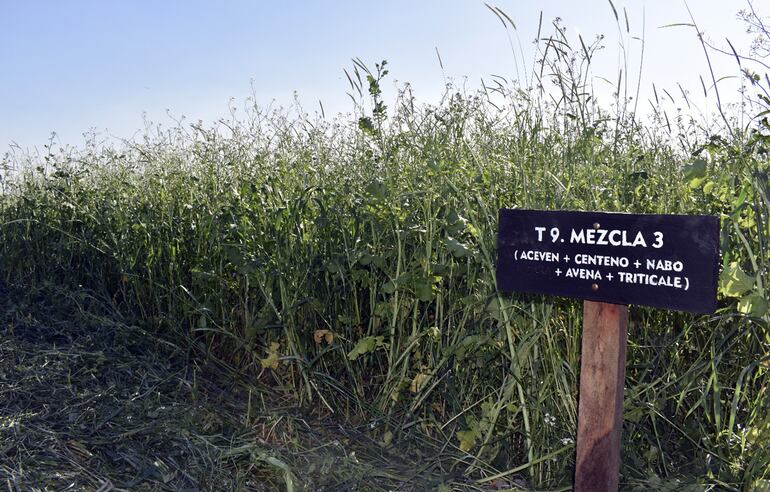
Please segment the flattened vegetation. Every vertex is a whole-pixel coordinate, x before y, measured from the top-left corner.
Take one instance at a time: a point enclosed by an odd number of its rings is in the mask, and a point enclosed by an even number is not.
[[[89,323],[78,312],[56,312],[43,301],[5,306],[0,335],[0,479],[12,490],[73,490],[172,490],[227,489],[258,490],[268,487],[275,473],[268,469],[266,474],[238,464],[224,452],[248,434],[247,428],[234,417],[223,390],[193,374],[194,369],[181,349],[138,328],[95,320]]]
[[[37,490],[288,490],[420,490],[445,485],[447,490],[474,488],[468,480],[442,475],[442,461],[456,458],[424,441],[398,450],[369,437],[367,422],[341,424],[335,417],[319,418],[292,406],[291,394],[254,385],[220,362],[190,355],[182,346],[160,338],[139,327],[122,324],[83,310],[80,302],[43,295],[18,296],[3,291],[0,304],[0,482],[10,491]]]

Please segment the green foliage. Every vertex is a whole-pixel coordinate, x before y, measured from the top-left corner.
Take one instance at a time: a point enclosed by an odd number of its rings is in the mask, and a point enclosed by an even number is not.
[[[388,113],[380,97],[385,61],[370,72],[359,60],[349,77],[357,112],[351,121],[314,120],[252,110],[243,120],[230,119],[213,128],[177,128],[120,149],[93,146],[35,157],[20,175],[5,181],[0,206],[0,273],[4,281],[27,285],[56,283],[80,294],[84,305],[106,305],[116,316],[160,329],[185,331],[218,356],[243,369],[260,366],[265,382],[296,388],[298,402],[322,401],[340,412],[358,412],[361,419],[387,423],[390,440],[409,427],[471,455],[455,469],[477,477],[517,468],[537,487],[566,486],[572,478],[581,312],[579,303],[564,299],[501,295],[494,277],[496,218],[500,207],[715,214],[721,216],[723,259],[718,316],[702,317],[637,308],[632,311],[627,368],[623,474],[627,483],[655,483],[663,489],[679,489],[683,482],[740,489],[770,476],[770,451],[757,436],[766,433],[770,339],[767,296],[770,226],[768,129],[738,132],[729,141],[682,128],[644,127],[624,112],[607,113],[588,96],[585,67],[598,45],[584,45],[571,54],[560,29],[542,58],[555,87],[564,92],[556,104],[543,92],[502,85],[467,95],[451,88],[440,105],[420,107],[405,90]],[[682,151],[677,145],[685,136],[696,142]],[[313,338],[317,333],[330,334],[324,345]]]
[[[754,279],[745,273],[741,268],[738,262],[731,262],[722,272],[720,276],[720,290],[723,295],[731,297],[739,297],[754,286]]]
[[[359,339],[353,349],[349,352],[347,356],[349,360],[356,360],[360,356],[373,351],[377,348],[384,346],[384,337],[380,336],[375,337],[373,336],[370,336]]]

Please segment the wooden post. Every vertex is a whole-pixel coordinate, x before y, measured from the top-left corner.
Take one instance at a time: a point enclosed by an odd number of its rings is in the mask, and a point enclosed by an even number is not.
[[[618,491],[620,457],[628,314],[628,306],[589,301],[584,301],[584,306],[579,395],[577,447],[574,488],[576,492]]]

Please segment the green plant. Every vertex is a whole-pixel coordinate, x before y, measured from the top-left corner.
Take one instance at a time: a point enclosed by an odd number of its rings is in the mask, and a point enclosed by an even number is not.
[[[551,36],[542,35],[531,88],[499,79],[470,94],[452,86],[438,105],[416,105],[407,87],[388,111],[380,93],[386,62],[369,69],[356,59],[350,80],[356,113],[352,121],[314,120],[253,108],[243,120],[229,119],[208,129],[199,125],[160,132],[123,148],[89,147],[74,152],[49,152],[4,184],[0,204],[0,274],[5,281],[25,285],[58,284],[80,293],[121,317],[153,328],[192,335],[209,352],[270,383],[294,389],[298,405],[314,401],[349,418],[372,420],[371,434],[389,444],[413,432],[453,447],[462,457],[453,467],[482,481],[520,473],[539,486],[566,486],[571,479],[581,312],[576,301],[499,293],[494,277],[497,210],[502,207],[717,214],[722,218],[724,260],[719,313],[712,318],[634,308],[630,325],[623,476],[626,483],[697,484],[739,489],[770,476],[767,422],[770,339],[767,304],[768,224],[768,127],[737,130],[730,136],[704,136],[697,127],[673,126],[662,109],[654,122],[641,124],[624,100],[625,82],[619,79],[615,112],[598,105],[590,91],[590,66],[602,42],[570,39],[562,25],[555,22]]]

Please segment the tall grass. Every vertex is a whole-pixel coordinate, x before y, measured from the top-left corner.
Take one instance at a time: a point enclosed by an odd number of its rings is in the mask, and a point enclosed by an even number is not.
[[[679,489],[686,483],[737,490],[770,478],[770,394],[767,389],[770,348],[766,294],[769,226],[767,130],[736,129],[733,137],[708,134],[660,115],[660,124],[639,122],[624,103],[606,111],[593,100],[587,75],[597,44],[572,46],[559,25],[543,40],[533,88],[499,80],[470,93],[451,87],[438,105],[418,104],[406,86],[392,108],[384,105],[379,87],[387,73],[384,62],[371,71],[359,60],[348,74],[357,110],[354,118],[331,120],[252,107],[242,120],[232,116],[209,128],[197,125],[157,131],[122,147],[95,145],[76,150],[53,151],[31,159],[15,177],[5,177],[0,205],[0,273],[6,281],[31,286],[58,284],[80,292],[84,310],[91,304],[109,305],[115,315],[162,330],[190,335],[214,354],[270,383],[295,388],[297,402],[347,418],[370,421],[372,434],[389,446],[415,430],[458,449],[467,457],[445,472],[463,472],[483,482],[499,475],[521,475],[539,488],[569,485],[573,464],[581,310],[578,301],[501,293],[494,284],[496,216],[500,207],[716,214],[722,217],[724,269],[717,316],[697,316],[633,307],[628,350],[622,480],[627,486]],[[7,155],[5,165],[18,165],[22,159]]]

